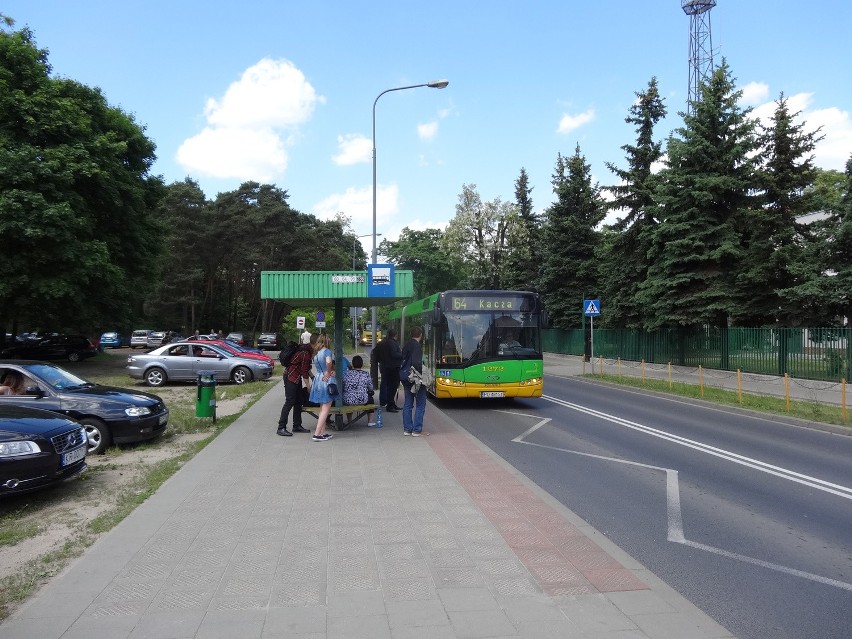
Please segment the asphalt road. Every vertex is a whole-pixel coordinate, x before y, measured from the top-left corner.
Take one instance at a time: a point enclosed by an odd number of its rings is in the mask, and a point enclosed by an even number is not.
[[[571,378],[547,377],[544,398],[501,403],[441,403],[441,408],[479,439],[741,639],[849,638],[852,626],[852,437],[794,426],[734,410],[720,409]]]

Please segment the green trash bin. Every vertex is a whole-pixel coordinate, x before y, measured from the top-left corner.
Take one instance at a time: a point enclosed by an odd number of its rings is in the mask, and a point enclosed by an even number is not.
[[[206,371],[198,371],[197,384],[196,417],[212,417],[214,422],[216,421],[216,388],[215,371]]]

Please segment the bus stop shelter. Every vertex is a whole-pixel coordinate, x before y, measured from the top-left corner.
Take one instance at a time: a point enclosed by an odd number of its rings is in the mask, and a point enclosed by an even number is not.
[[[261,271],[261,299],[269,299],[282,302],[292,307],[306,307],[320,310],[334,309],[333,342],[336,362],[343,362],[344,309],[351,306],[366,307],[387,305],[414,298],[413,270],[397,270],[391,265],[369,265],[367,271]],[[342,392],[335,402],[338,407],[342,404]],[[342,389],[342,379],[337,380]]]

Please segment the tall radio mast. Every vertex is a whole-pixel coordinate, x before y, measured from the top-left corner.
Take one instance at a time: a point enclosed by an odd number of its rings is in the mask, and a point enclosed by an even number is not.
[[[716,0],[681,0],[682,9],[690,18],[688,111],[692,111],[696,102],[700,100],[700,85],[708,80],[714,69],[711,26],[710,21],[710,11],[716,4]]]

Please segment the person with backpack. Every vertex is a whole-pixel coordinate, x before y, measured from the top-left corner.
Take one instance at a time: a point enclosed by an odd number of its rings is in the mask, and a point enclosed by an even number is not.
[[[423,422],[426,406],[426,388],[422,381],[423,365],[422,349],[421,342],[423,334],[422,328],[416,326],[411,329],[410,339],[402,351],[403,362],[400,368],[400,376],[404,390],[405,398],[402,410],[404,435],[418,437],[423,433]]]
[[[311,371],[311,360],[313,352],[310,343],[310,333],[306,332],[301,337],[299,346],[292,341],[282,350],[279,358],[284,366],[285,402],[281,410],[276,433],[281,436],[292,436],[292,433],[300,432],[311,432],[302,426],[302,416],[303,398],[302,389],[303,381],[306,386],[310,385],[309,380],[313,378]],[[291,408],[293,412],[293,428],[291,432],[286,429]]]

